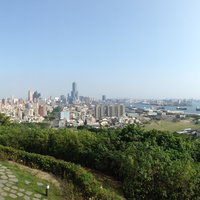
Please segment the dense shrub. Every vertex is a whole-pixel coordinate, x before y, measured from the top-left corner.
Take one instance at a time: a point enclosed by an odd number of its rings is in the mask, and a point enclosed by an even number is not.
[[[24,125],[12,125],[8,126],[0,126],[0,144],[31,152],[48,155],[63,160],[72,162],[98,170],[113,176],[117,179],[123,182],[123,187],[125,195],[127,199],[198,199],[200,188],[199,167],[200,155],[199,151],[200,143],[199,139],[188,136],[154,130],[150,131],[146,131],[138,127],[132,126],[128,126],[123,129],[90,129],[90,131],[85,128],[77,130],[75,129],[53,129],[33,127],[28,127]],[[90,175],[84,174],[83,180],[90,180]],[[38,157],[27,161],[36,163]],[[44,166],[48,169],[48,161]],[[56,173],[63,175],[59,170]],[[74,180],[75,175],[70,174]],[[41,162],[41,169],[43,166]],[[62,167],[58,166],[59,169]]]
[[[120,199],[118,200],[122,199],[122,198],[113,193],[112,193],[101,187],[101,184],[96,180],[92,174],[88,172],[80,166],[78,165],[60,160],[57,160],[48,156],[43,156],[38,154],[30,153],[24,151],[18,150],[16,150],[10,147],[5,147],[1,145],[0,146],[0,154],[1,158],[6,159],[13,160],[13,161],[25,164],[27,166],[39,169],[48,172],[50,172],[59,177],[63,179],[65,179],[73,181],[81,190],[87,198],[100,199],[104,200],[111,199],[115,200]]]

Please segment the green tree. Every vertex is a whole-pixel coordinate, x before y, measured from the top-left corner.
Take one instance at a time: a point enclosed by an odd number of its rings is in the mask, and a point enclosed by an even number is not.
[[[10,124],[10,117],[6,116],[4,113],[0,113],[0,125],[6,125]]]

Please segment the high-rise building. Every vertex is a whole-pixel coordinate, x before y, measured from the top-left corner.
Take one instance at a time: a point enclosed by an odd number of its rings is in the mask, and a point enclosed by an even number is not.
[[[95,116],[96,120],[100,120],[104,118],[105,117],[117,117],[119,118],[125,115],[125,109],[124,105],[117,104],[113,104],[109,105],[98,104],[97,106],[96,104],[95,111]]]
[[[103,114],[104,108],[103,110],[103,105],[96,105],[95,110],[95,116],[96,120],[99,120],[103,118],[104,116],[104,112]]]
[[[125,106],[124,105],[120,105],[120,115],[123,116],[125,115]]]
[[[75,91],[73,92],[77,91],[77,83],[73,82],[72,85],[72,91]]]
[[[33,100],[34,102],[38,102],[38,101],[41,96],[41,94],[36,91],[33,93]]]
[[[28,92],[28,100],[29,102],[33,102],[33,93],[30,89]]]
[[[102,95],[102,101],[106,101],[106,95]]]
[[[62,104],[66,104],[67,102],[66,96],[65,95],[61,95],[60,98],[60,103]]]
[[[79,97],[77,87],[77,83],[73,82],[72,85],[71,97],[70,95],[68,100],[69,102],[69,103],[73,104],[78,102],[79,101]]]
[[[6,105],[7,101],[6,99],[2,99],[2,105]]]

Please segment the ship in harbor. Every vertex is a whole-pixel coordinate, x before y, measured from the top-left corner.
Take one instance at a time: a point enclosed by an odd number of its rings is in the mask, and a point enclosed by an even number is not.
[[[178,110],[187,110],[187,107],[179,106],[175,108]]]

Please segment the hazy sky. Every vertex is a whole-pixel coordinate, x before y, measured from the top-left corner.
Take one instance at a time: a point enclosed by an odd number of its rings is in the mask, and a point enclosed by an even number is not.
[[[0,0],[0,98],[13,95],[26,98],[28,89],[37,90],[42,93],[42,97],[51,96],[57,96],[68,93],[71,89],[72,80],[77,82],[80,95],[99,97],[103,94],[112,97],[155,98],[200,98],[200,0],[195,0],[70,0]]]

